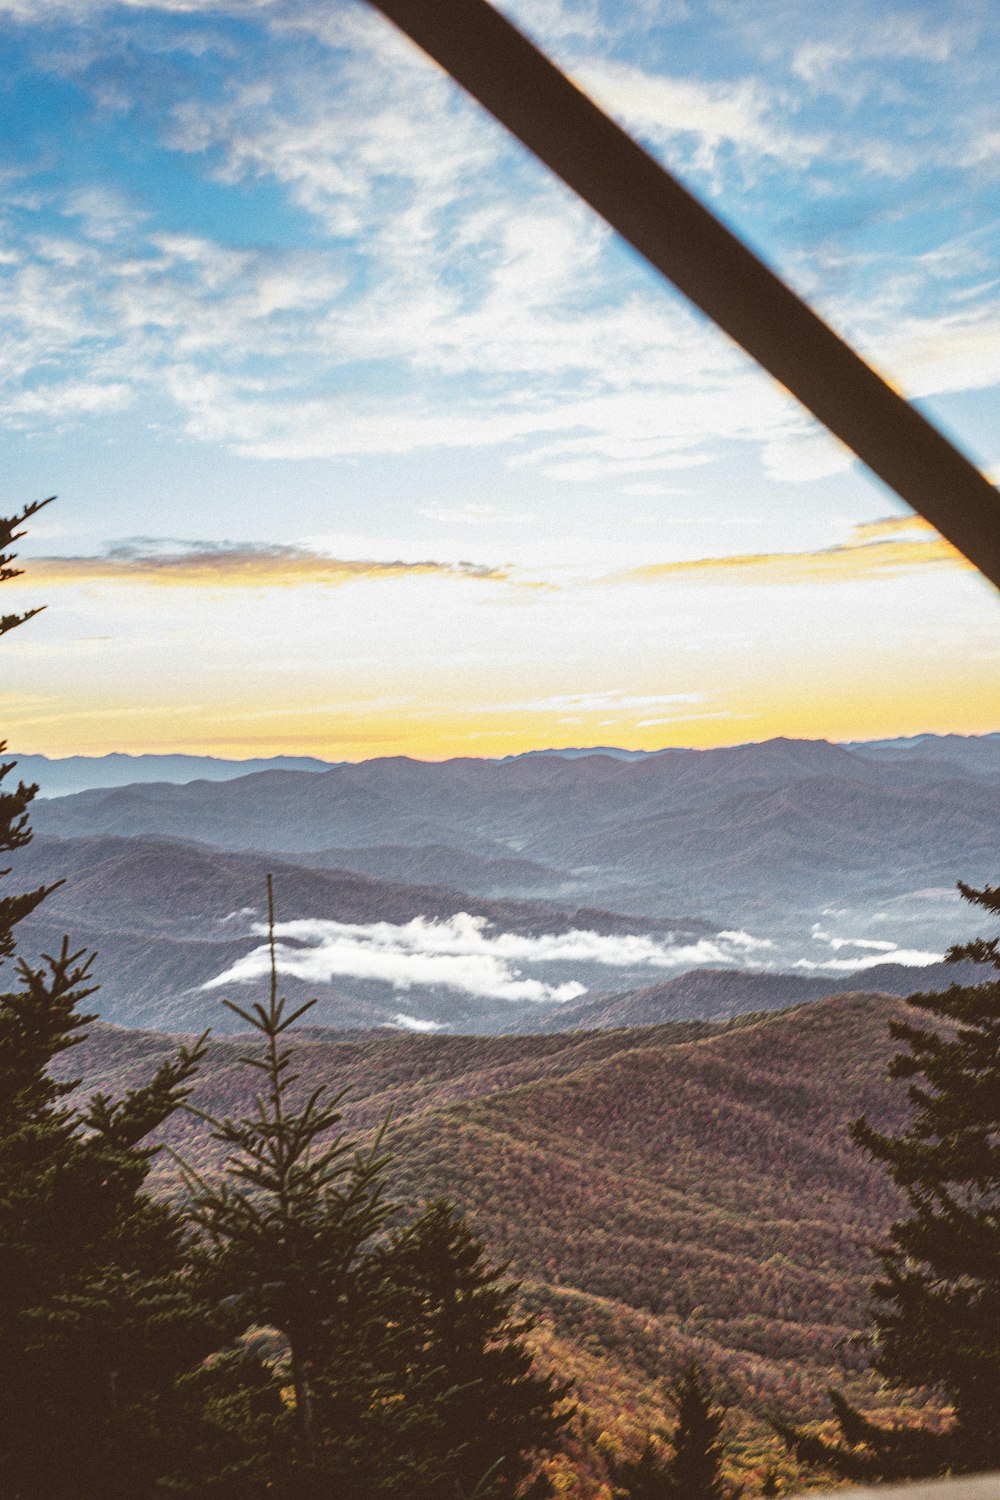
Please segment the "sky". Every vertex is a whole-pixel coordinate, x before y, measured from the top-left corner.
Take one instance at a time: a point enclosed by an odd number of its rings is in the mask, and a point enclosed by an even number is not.
[[[46,604],[45,612],[3,641],[2,730],[13,749],[55,755],[175,750],[233,757],[304,752],[324,757],[504,755],[549,745],[708,746],[786,735],[839,740],[1000,729],[1000,609],[993,589],[363,0],[184,0],[106,5],[97,0],[0,0],[3,71],[0,236],[0,435],[7,511],[56,492],[19,547],[25,576],[5,585],[4,611]],[[801,0],[510,0],[501,8],[994,478],[1000,473],[1000,15],[991,0],[928,4]]]

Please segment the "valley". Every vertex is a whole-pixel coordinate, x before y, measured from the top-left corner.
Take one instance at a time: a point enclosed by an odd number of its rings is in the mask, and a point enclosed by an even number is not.
[[[67,880],[24,931],[30,950],[50,948],[66,929],[99,952],[100,1012],[115,1023],[172,1029],[229,1026],[219,995],[247,996],[266,966],[262,917],[265,872],[273,871],[278,902],[279,965],[291,994],[316,996],[322,1025],[489,1034],[731,1016],[747,1010],[771,1010],[858,986],[904,995],[930,976],[949,944],[975,931],[953,882],[991,880],[1000,826],[1000,737],[928,737],[869,746],[781,740],[726,749],[625,755],[609,751],[533,754],[502,761],[417,762],[399,758],[305,769],[276,764],[231,777],[233,762],[200,767],[228,778],[101,785],[34,803],[35,842],[18,857],[24,883]],[[108,767],[75,766],[73,775],[117,776],[124,756]]]

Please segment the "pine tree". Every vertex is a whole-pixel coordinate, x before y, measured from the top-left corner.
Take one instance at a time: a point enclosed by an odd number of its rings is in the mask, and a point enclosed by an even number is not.
[[[446,1205],[434,1205],[410,1227],[387,1232],[387,1220],[396,1211],[387,1194],[388,1155],[383,1148],[385,1126],[365,1152],[341,1130],[343,1093],[319,1087],[302,1096],[287,1032],[315,1001],[289,1009],[278,993],[272,881],[268,876],[270,985],[268,1001],[246,1008],[223,1002],[262,1038],[262,1049],[241,1059],[265,1084],[251,1114],[236,1119],[201,1115],[228,1156],[221,1181],[210,1181],[185,1165],[192,1215],[212,1246],[216,1290],[250,1323],[278,1329],[287,1347],[295,1439],[291,1445],[276,1427],[267,1494],[304,1500],[336,1491],[339,1500],[452,1500],[512,1495],[530,1467],[530,1452],[550,1445],[565,1419],[555,1411],[565,1392],[552,1381],[532,1375],[523,1336],[528,1328],[511,1315],[513,1294],[484,1263],[480,1246]]]
[[[76,1084],[55,1082],[48,1069],[54,1058],[79,1042],[92,1018],[78,1009],[91,993],[91,958],[64,942],[60,953],[34,964],[16,960],[11,991],[0,995],[0,1370],[0,1476],[9,1500],[133,1500],[154,1494],[162,1464],[171,1462],[163,1425],[176,1377],[217,1345],[220,1330],[193,1285],[186,1232],[178,1213],[149,1199],[143,1189],[153,1151],[142,1142],[185,1098],[202,1046],[185,1049],[161,1067],[150,1082],[116,1102],[100,1094],[79,1110],[66,1101]],[[36,788],[23,785],[0,797],[0,850],[16,851],[29,841],[28,808]],[[48,893],[45,888],[0,901],[0,951],[9,962],[15,950],[14,928]],[[9,548],[23,522],[40,508],[37,504],[0,524],[0,547]],[[0,634],[31,618],[33,611],[0,619]],[[0,581],[17,575],[7,551],[0,560]]]
[[[696,1363],[691,1362],[669,1395],[678,1417],[671,1439],[672,1448],[671,1473],[677,1495],[686,1500],[735,1500],[740,1491],[723,1479],[722,1468],[724,1452],[721,1436],[725,1418],[724,1410],[715,1404],[712,1390]]]
[[[504,1280],[504,1268],[490,1266],[483,1247],[451,1204],[437,1199],[409,1227],[393,1236],[384,1255],[391,1285],[403,1294],[399,1314],[406,1334],[402,1350],[411,1376],[418,1374],[422,1399],[432,1401],[438,1429],[458,1440],[448,1466],[458,1494],[514,1495],[531,1470],[534,1455],[554,1448],[572,1414],[569,1385],[535,1372],[526,1337],[533,1324],[515,1315],[518,1286]]]
[[[742,1488],[731,1484],[723,1476],[724,1447],[720,1439],[726,1414],[715,1402],[712,1389],[697,1364],[692,1361],[666,1395],[677,1416],[672,1430],[659,1429],[648,1435],[636,1460],[610,1460],[609,1469],[616,1500],[737,1500]]]
[[[280,1433],[268,1477],[281,1493],[308,1495],[332,1471],[350,1469],[349,1455],[338,1453],[327,1422],[317,1429],[316,1386],[331,1344],[345,1349],[352,1387],[356,1385],[367,1309],[372,1296],[372,1274],[362,1250],[382,1226],[389,1211],[384,1195],[382,1138],[363,1156],[340,1130],[342,1094],[319,1087],[296,1103],[294,1054],[284,1035],[315,1001],[290,1009],[278,994],[272,879],[267,882],[271,968],[268,1002],[247,1010],[229,1001],[222,1002],[263,1039],[262,1053],[242,1055],[243,1065],[261,1075],[264,1087],[250,1116],[220,1118],[197,1111],[228,1154],[222,1179],[211,1183],[182,1160],[181,1165],[190,1195],[189,1212],[212,1246],[212,1284],[245,1324],[274,1327],[287,1345],[296,1442],[290,1447]],[[353,1434],[345,1429],[343,1440],[350,1447]]]
[[[908,1092],[913,1114],[906,1129],[896,1136],[877,1131],[862,1117],[851,1128],[856,1143],[884,1167],[906,1196],[909,1214],[892,1225],[880,1255],[881,1274],[873,1285],[874,1370],[893,1388],[919,1387],[943,1397],[954,1416],[940,1432],[918,1425],[886,1426],[869,1421],[839,1393],[832,1393],[841,1440],[832,1443],[787,1426],[775,1424],[802,1461],[822,1465],[852,1479],[920,1477],[1000,1468],[1000,1133],[1000,978],[1000,940],[991,938],[950,949],[948,961],[972,960],[987,971],[981,984],[910,996],[909,1003],[933,1023],[890,1022],[890,1033],[906,1047],[890,1062],[889,1077],[912,1080]],[[974,889],[960,882],[962,897],[994,913],[1000,913],[1000,888]]]

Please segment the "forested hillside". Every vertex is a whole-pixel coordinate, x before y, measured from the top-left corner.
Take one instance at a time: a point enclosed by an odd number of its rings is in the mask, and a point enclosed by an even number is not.
[[[395,1182],[406,1202],[446,1192],[524,1284],[524,1302],[543,1317],[540,1342],[550,1360],[578,1379],[592,1439],[600,1428],[629,1428],[654,1414],[658,1380],[691,1353],[724,1383],[748,1463],[770,1447],[763,1415],[768,1409],[819,1417],[831,1379],[856,1389],[866,1355],[846,1341],[861,1329],[872,1268],[871,1243],[898,1207],[897,1195],[848,1139],[847,1123],[862,1111],[884,1124],[902,1117],[901,1093],[886,1089],[887,1019],[906,1013],[903,1001],[856,993],[783,1013],[712,1026],[705,1023],[532,1037],[470,1038],[304,1032],[300,1057],[303,1090],[323,1080],[349,1086],[349,1126],[371,1131],[390,1105],[394,1115]],[[122,1088],[148,1070],[173,1045],[166,1037],[100,1026],[67,1065],[85,1073],[87,1086]],[[199,1108],[229,1112],[246,1104],[247,1079],[236,1064],[240,1041],[221,1038],[210,1045],[193,1100]],[[205,1138],[193,1121],[175,1119],[167,1129],[171,1142],[207,1166]],[[173,1182],[169,1157],[157,1169],[163,1191]]]

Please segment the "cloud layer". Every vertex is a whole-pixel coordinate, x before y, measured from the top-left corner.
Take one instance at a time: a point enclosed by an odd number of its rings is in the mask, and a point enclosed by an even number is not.
[[[334,587],[363,579],[388,579],[432,575],[455,579],[502,582],[509,580],[509,570],[462,562],[348,559],[325,556],[300,546],[273,544],[258,545],[197,542],[183,544],[142,541],[111,546],[103,555],[34,558],[31,562],[31,579],[49,585],[86,583],[96,581],[163,587],[247,589],[319,585]]]
[[[331,588],[358,581],[433,576],[451,580],[502,583],[533,590],[556,591],[579,587],[654,584],[675,579],[693,583],[722,581],[745,586],[836,582],[886,576],[930,566],[946,565],[969,569],[972,565],[920,517],[895,517],[856,525],[845,543],[806,551],[723,555],[658,562],[589,579],[552,570],[531,576],[510,566],[468,561],[335,557],[300,545],[235,543],[144,538],[110,545],[101,555],[38,556],[30,560],[30,578],[22,574],[22,585],[71,586],[98,581],[164,588],[258,589],[321,585]],[[627,696],[627,706],[639,707],[700,700],[704,695],[686,693]],[[622,699],[620,691],[549,699],[548,707],[581,706],[584,700]]]
[[[973,566],[928,524],[916,516],[884,519],[855,526],[847,542],[807,551],[717,556],[650,564],[615,575],[615,582],[654,583],[674,578],[690,581],[725,582],[749,585],[824,583],[888,576],[921,567],[945,565],[969,569]]]
[[[568,1002],[585,995],[587,986],[573,977],[562,982],[524,976],[521,965],[596,965],[620,969],[672,970],[704,964],[752,964],[773,944],[740,931],[721,931],[715,938],[683,943],[644,935],[608,935],[586,930],[531,936],[492,930],[485,919],[460,912],[442,922],[419,917],[406,924],[347,924],[311,918],[276,925],[278,971],[310,983],[327,984],[338,978],[376,980],[404,992],[416,986],[441,987],[479,998],[516,1002]],[[269,973],[269,950],[263,944],[203,988],[258,981]]]

